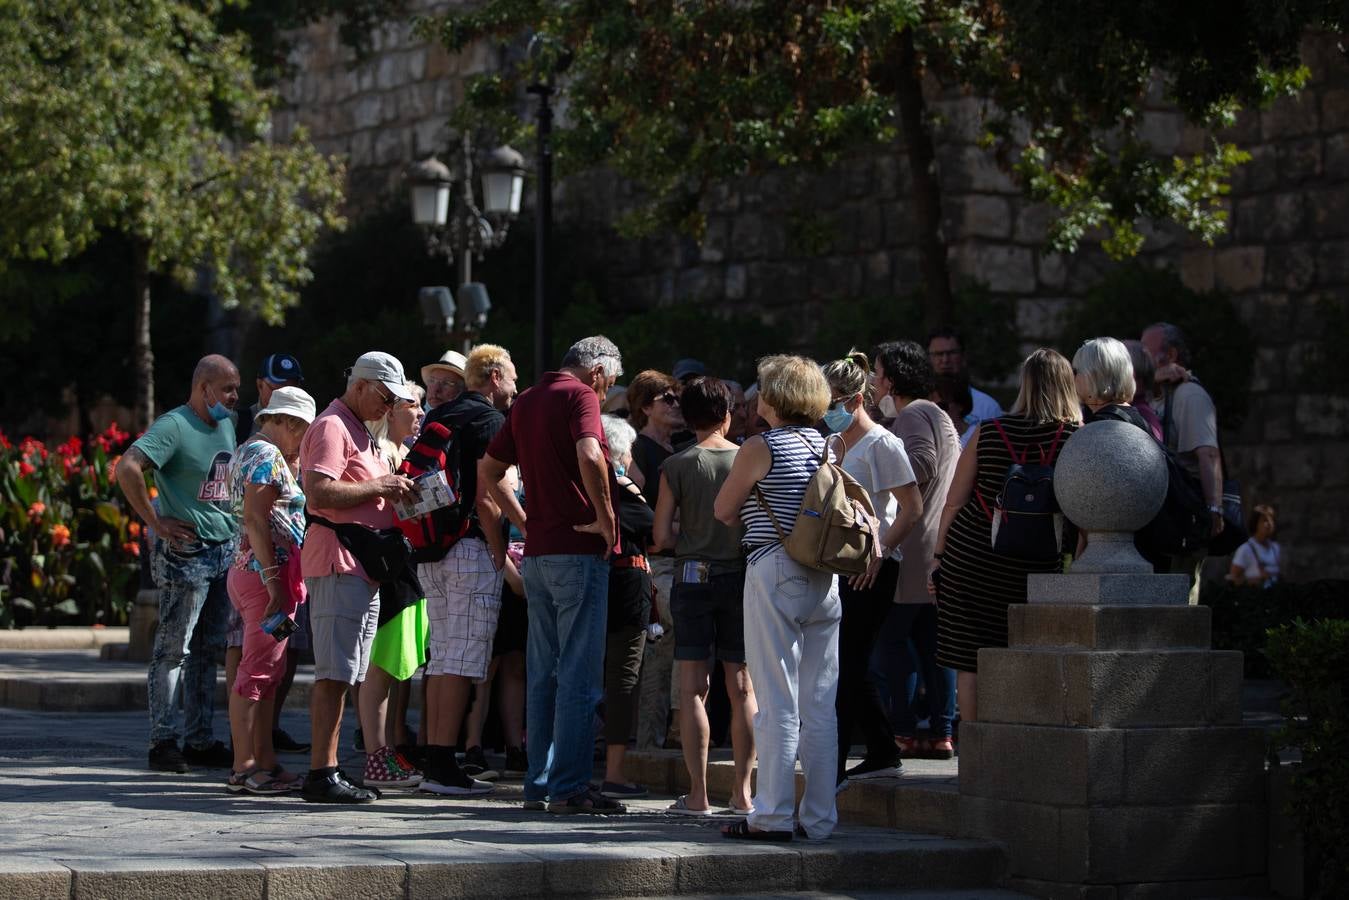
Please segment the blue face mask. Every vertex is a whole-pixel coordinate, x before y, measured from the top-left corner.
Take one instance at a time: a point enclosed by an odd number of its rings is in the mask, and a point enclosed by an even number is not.
[[[208,413],[214,421],[219,422],[231,418],[233,412],[218,399],[208,407]]]
[[[829,408],[823,416],[823,421],[833,434],[845,431],[853,422],[854,414],[846,409],[846,401],[842,401]]]

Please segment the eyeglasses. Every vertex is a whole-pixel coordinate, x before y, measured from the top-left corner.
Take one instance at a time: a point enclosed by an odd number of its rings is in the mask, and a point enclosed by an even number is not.
[[[678,396],[671,392],[665,392],[657,397],[656,399],[661,401],[668,406],[679,406],[679,401]]]
[[[433,388],[456,387],[462,382],[452,378],[436,378],[427,380],[427,388]]]
[[[392,408],[399,400],[391,393],[386,394],[384,390],[377,382],[370,382],[375,388],[377,394],[382,402],[383,406],[387,408]]]

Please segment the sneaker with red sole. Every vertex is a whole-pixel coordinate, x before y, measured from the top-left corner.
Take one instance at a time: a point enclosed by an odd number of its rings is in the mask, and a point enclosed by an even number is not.
[[[377,788],[416,787],[422,782],[422,775],[413,769],[406,768],[400,763],[398,753],[392,748],[386,746],[368,754],[362,780],[365,786]]]

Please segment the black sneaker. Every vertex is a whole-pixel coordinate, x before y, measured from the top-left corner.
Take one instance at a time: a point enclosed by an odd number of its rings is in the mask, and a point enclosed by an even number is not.
[[[846,779],[851,780],[858,780],[899,777],[902,773],[902,762],[898,759],[884,760],[880,761],[866,759],[846,772]]]
[[[291,753],[308,753],[311,749],[311,744],[297,742],[283,729],[278,728],[272,730],[272,737],[273,747],[276,752]]]
[[[301,793],[304,800],[309,802],[353,804],[372,802],[379,797],[378,791],[359,787],[352,784],[339,769],[323,775],[316,775],[311,771],[306,777]]]
[[[203,748],[195,748],[189,745],[184,746],[182,755],[187,764],[211,768],[229,768],[233,766],[233,752],[222,742],[216,741]]]
[[[481,746],[475,746],[467,749],[460,767],[465,775],[485,781],[496,781],[501,775],[495,770],[490,768],[484,752]]]
[[[584,791],[565,800],[550,802],[547,808],[548,812],[556,814],[583,814],[600,815],[625,814],[628,810],[624,804],[606,797],[588,786]]]
[[[470,776],[457,766],[436,768],[428,767],[417,790],[447,796],[481,796],[492,792],[495,788],[490,782],[479,780]]]
[[[504,775],[521,777],[527,774],[528,764],[526,752],[523,747],[508,747],[505,754]]]
[[[148,765],[151,770],[164,772],[185,773],[189,771],[189,767],[175,740],[158,741],[149,751],[148,758]]]
[[[415,767],[419,770],[423,770],[428,762],[425,744],[400,744],[396,746],[396,751]]]

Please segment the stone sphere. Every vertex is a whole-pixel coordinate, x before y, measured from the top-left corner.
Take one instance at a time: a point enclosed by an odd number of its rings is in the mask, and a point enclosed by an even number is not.
[[[1064,443],[1055,465],[1054,484],[1055,494],[1063,513],[1078,527],[1090,532],[1135,532],[1152,520],[1164,503],[1168,485],[1168,475],[1164,454],[1151,435],[1133,425],[1116,420],[1099,420],[1078,430]]]

